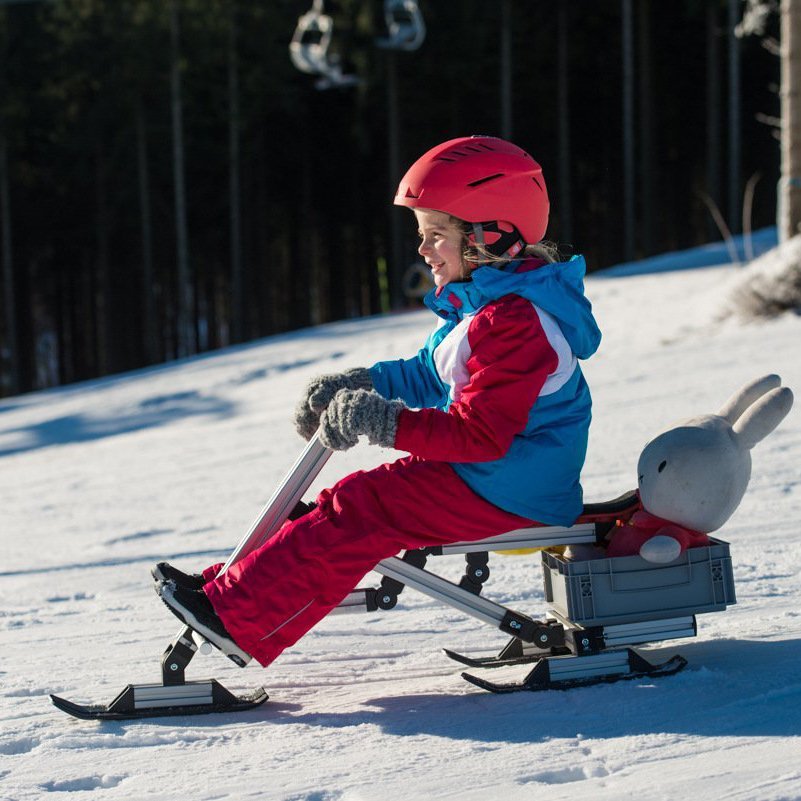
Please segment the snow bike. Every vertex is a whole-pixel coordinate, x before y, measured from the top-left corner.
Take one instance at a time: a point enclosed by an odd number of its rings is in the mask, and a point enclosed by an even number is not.
[[[713,539],[709,546],[687,550],[677,561],[657,566],[637,556],[571,561],[552,549],[559,546],[600,543],[616,521],[628,519],[640,506],[636,490],[608,502],[586,505],[580,519],[571,527],[544,526],[521,529],[482,540],[413,550],[381,561],[374,570],[383,577],[378,588],[355,588],[331,614],[393,610],[403,589],[408,586],[512,636],[497,656],[473,658],[445,649],[446,656],[474,670],[528,664],[523,679],[503,684],[465,671],[462,676],[477,687],[497,693],[559,689],[647,676],[675,674],[687,664],[680,655],[654,665],[630,646],[697,635],[696,614],[723,610],[736,602],[728,543]],[[184,627],[168,645],[161,658],[161,684],[129,684],[110,704],[80,704],[51,695],[54,706],[81,719],[112,720],[237,711],[253,708],[269,699],[263,688],[239,697],[214,679],[186,681],[185,671],[197,651],[212,648],[188,627]],[[539,621],[481,595],[489,573],[489,552],[540,549],[547,600],[552,616]],[[286,520],[299,516],[308,508],[301,499],[332,453],[314,436],[226,562],[223,571],[275,534]],[[425,569],[429,557],[463,553],[467,565],[458,585]]]

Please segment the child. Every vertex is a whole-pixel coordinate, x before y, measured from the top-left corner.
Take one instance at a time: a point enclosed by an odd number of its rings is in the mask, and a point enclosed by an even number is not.
[[[309,384],[295,413],[297,431],[308,440],[319,429],[322,443],[335,450],[349,449],[365,434],[372,444],[407,451],[410,455],[372,470],[353,473],[321,493],[310,513],[285,524],[277,534],[215,579],[216,567],[192,577],[163,562],[154,569],[160,595],[172,612],[241,665],[253,657],[265,667],[331,611],[378,562],[403,550],[479,539],[535,524],[571,525],[583,509],[579,477],[586,451],[592,399],[576,359],[590,357],[601,339],[583,290],[584,261],[580,256],[556,264],[549,248],[540,244],[547,228],[549,202],[540,166],[521,148],[498,138],[479,136],[454,139],[433,148],[414,163],[400,183],[394,203],[414,210],[421,241],[418,251],[432,271],[435,287],[424,300],[441,320],[416,356],[318,377]]]

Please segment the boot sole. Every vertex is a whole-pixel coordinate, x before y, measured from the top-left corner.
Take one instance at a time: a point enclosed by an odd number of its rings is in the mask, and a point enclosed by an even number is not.
[[[180,605],[174,597],[171,582],[165,582],[158,588],[158,593],[165,606],[188,626],[202,636],[236,664],[243,669],[251,661],[252,657],[237,646],[232,640],[222,639],[217,633],[205,626],[193,615],[191,611]]]

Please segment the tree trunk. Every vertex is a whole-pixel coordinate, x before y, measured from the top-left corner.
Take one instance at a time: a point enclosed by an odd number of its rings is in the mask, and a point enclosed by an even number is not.
[[[707,5],[706,22],[706,61],[707,65],[706,96],[706,193],[716,206],[721,207],[721,76],[720,53],[720,30],[718,18],[718,2],[713,0]],[[719,238],[720,233],[711,214],[708,220],[707,231],[710,241]]]
[[[116,324],[113,297],[113,288],[110,274],[107,169],[105,151],[102,140],[98,137],[95,147],[95,272],[96,289],[94,298],[97,324],[95,333],[98,364],[101,376],[118,370],[116,344],[113,333]]]
[[[189,260],[186,203],[182,108],[180,34],[178,8],[178,0],[170,0],[171,57],[171,99],[173,155],[174,193],[176,224],[177,276],[177,356],[183,357],[193,354],[197,348],[194,322],[194,295]]]
[[[624,190],[624,256],[626,261],[633,261],[635,253],[635,183],[634,128],[634,65],[633,42],[633,19],[632,0],[622,0],[622,40],[623,62],[623,156]]]
[[[142,334],[144,341],[144,355],[147,363],[156,363],[159,358],[159,353],[155,314],[154,293],[152,218],[150,202],[149,161],[148,155],[145,114],[141,96],[137,94],[136,107],[137,168],[138,174],[142,260]]]
[[[500,77],[501,93],[501,134],[504,139],[511,140],[513,136],[512,97],[512,39],[511,35],[512,19],[511,0],[501,0],[501,73]]]
[[[653,161],[653,102],[651,43],[651,0],[641,0],[639,4],[639,48],[640,148],[640,174],[641,208],[640,238],[643,255],[647,256],[653,253],[654,204],[653,177],[656,172]]]
[[[559,134],[559,202],[558,216],[559,222],[559,240],[565,243],[572,244],[573,235],[572,226],[571,163],[568,50],[569,12],[569,0],[562,0],[558,5],[558,41],[557,45],[558,71],[558,112]]]
[[[9,394],[17,394],[20,390],[20,380],[15,293],[10,206],[10,197],[7,154],[7,142],[1,129],[0,131],[0,236],[2,236],[2,256],[5,347],[8,353],[9,366],[6,381]],[[0,390],[2,390],[2,382],[0,382]]]
[[[781,100],[782,116],[781,139],[781,173],[779,207],[779,237],[784,241],[798,234],[801,229],[801,100],[799,96],[801,77],[801,0],[782,0],[781,7]]]
[[[244,314],[243,269],[241,247],[240,173],[240,128],[239,81],[237,43],[237,21],[238,5],[236,0],[232,0],[229,15],[228,70],[229,112],[229,181],[230,215],[231,303],[229,312],[231,337],[234,342],[243,342]]]
[[[741,111],[740,50],[739,41],[735,30],[740,20],[740,0],[729,0],[728,13],[729,57],[729,188],[728,221],[730,230],[735,234],[741,230],[740,220],[741,214]]]
[[[397,60],[396,53],[392,50],[388,50],[386,55],[387,69],[388,131],[389,174],[390,192],[394,195],[401,177],[400,170],[400,116],[398,92]],[[401,264],[403,256],[401,225],[401,218],[396,207],[392,206],[389,208],[391,237],[388,277],[389,281],[388,300],[382,303],[382,311],[388,311],[387,305],[394,310],[403,305],[402,288],[402,279],[403,269]]]

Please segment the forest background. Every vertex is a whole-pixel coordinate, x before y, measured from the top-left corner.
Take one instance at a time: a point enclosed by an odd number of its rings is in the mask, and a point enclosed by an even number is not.
[[[0,211],[3,269],[0,339],[0,396],[115,373],[315,324],[417,306],[413,216],[391,204],[402,171],[426,149],[448,138],[475,133],[506,136],[531,152],[543,166],[553,205],[548,235],[566,255],[583,252],[591,270],[720,239],[726,227],[733,232],[775,225],[780,156],[777,133],[779,61],[770,44],[779,20],[769,20],[765,36],[737,36],[744,3],[734,0],[558,0],[420,0],[427,35],[412,53],[378,46],[387,33],[381,0],[340,0],[323,4],[335,23],[332,45],[349,85],[323,89],[289,60],[289,44],[309,0],[0,0]]]

